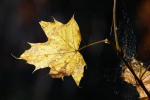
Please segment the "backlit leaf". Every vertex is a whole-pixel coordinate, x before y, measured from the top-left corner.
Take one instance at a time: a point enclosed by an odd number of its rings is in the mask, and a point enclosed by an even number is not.
[[[150,71],[148,71],[144,68],[142,63],[140,62],[139,62],[133,58],[133,59],[130,63],[131,66],[133,70],[137,77],[141,80],[148,91],[150,94]],[[125,70],[123,74],[122,72],[122,77],[124,80],[125,81],[132,84],[134,87],[135,85],[140,96],[139,98],[142,100],[150,100],[145,92],[138,83],[135,79],[133,75],[127,67],[125,64],[124,66],[123,66]]]
[[[19,59],[23,59],[27,61],[27,63],[35,65],[35,71],[42,68],[49,67],[51,68],[49,75],[53,77],[59,77],[63,78],[65,76],[73,75],[72,76],[79,87],[79,83],[82,77],[83,77],[84,67],[86,64],[82,56],[78,51],[81,39],[81,37],[78,25],[74,19],[74,14],[70,21],[66,24],[63,24],[54,19],[54,23],[41,21],[40,24],[46,35],[48,39],[48,41],[44,43],[28,43],[32,46],[31,47],[30,49],[25,51],[20,57]]]

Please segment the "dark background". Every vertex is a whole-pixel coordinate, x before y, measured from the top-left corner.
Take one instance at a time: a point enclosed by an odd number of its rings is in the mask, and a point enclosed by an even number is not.
[[[79,26],[82,38],[80,46],[81,47],[100,40],[104,40],[106,37],[113,36],[113,32],[111,33],[112,22],[113,16],[113,0],[1,0],[0,3],[0,66],[0,100],[67,100],[84,100],[88,99],[97,100],[138,100],[138,94],[133,86],[123,81],[121,77],[122,69],[119,64],[121,63],[114,50],[108,44],[100,43],[84,49],[80,51],[84,58],[87,65],[87,70],[85,67],[84,76],[80,83],[80,89],[76,84],[71,76],[65,77],[63,82],[61,78],[51,78],[48,74],[50,69],[49,67],[42,69],[38,70],[32,74],[35,67],[26,63],[26,61],[22,60],[18,60],[11,56],[11,53],[17,57],[18,57],[26,50],[30,48],[29,44],[27,42],[35,43],[46,42],[47,38],[45,34],[39,24],[40,20],[46,21],[53,22],[52,16],[57,20],[65,24],[69,21],[73,14],[75,13],[75,19]],[[126,28],[130,28],[134,30],[134,34],[137,38],[136,37],[137,43],[137,54],[136,56],[138,60],[148,63],[149,59],[149,44],[148,38],[144,39],[149,36],[149,27],[148,20],[150,14],[148,8],[142,9],[146,6],[143,6],[150,3],[146,0],[142,2],[139,0],[117,0],[117,10],[121,10],[115,15],[121,14],[122,10],[126,11],[127,16],[130,20],[131,25]],[[122,20],[121,18],[118,18],[117,21]],[[143,20],[147,18],[147,21]],[[147,2],[149,3],[142,3]]]

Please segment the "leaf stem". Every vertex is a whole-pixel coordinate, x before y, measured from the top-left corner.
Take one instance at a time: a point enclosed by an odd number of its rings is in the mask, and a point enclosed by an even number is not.
[[[96,42],[90,44],[83,47],[78,50],[79,51],[85,48],[93,45],[96,44],[103,42],[106,42],[107,44],[107,39],[103,40]]]

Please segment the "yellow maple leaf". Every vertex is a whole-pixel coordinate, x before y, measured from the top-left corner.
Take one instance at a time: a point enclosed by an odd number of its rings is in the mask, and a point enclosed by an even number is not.
[[[144,68],[142,63],[137,61],[135,58],[131,58],[133,59],[130,63],[130,65],[136,75],[139,79],[140,80],[141,80],[148,91],[150,94],[150,71],[149,71],[145,68]],[[132,84],[134,87],[135,85],[140,96],[139,98],[142,100],[150,100],[145,92],[135,79],[133,75],[129,69],[128,69],[126,65],[123,66],[125,70],[123,74],[122,72],[122,77],[124,80],[125,81]]]
[[[36,68],[35,69],[33,72],[39,69],[47,67],[50,67],[51,69],[49,74],[53,77],[62,77],[72,75],[72,76],[79,87],[79,83],[82,77],[83,77],[84,67],[86,64],[82,56],[78,51],[81,39],[81,37],[78,25],[74,19],[74,14],[70,21],[66,24],[63,24],[54,19],[54,23],[41,21],[40,24],[46,35],[48,39],[48,41],[44,43],[28,43],[32,46],[31,47],[30,49],[25,51],[20,57],[19,59],[23,59],[27,61],[27,63],[35,65]]]

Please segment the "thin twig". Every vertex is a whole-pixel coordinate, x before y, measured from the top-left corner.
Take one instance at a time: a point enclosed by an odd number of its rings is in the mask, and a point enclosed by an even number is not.
[[[113,15],[114,27],[114,31],[115,37],[116,47],[119,52],[121,51],[119,47],[117,36],[117,32],[116,21],[116,0],[114,0],[114,6],[113,11]]]

